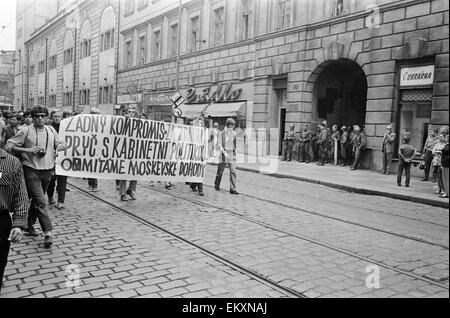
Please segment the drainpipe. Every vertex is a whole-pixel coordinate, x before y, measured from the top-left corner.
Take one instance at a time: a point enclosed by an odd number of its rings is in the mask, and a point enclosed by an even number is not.
[[[45,57],[45,78],[44,95],[44,106],[47,107],[47,103],[46,105],[47,100],[48,82],[48,38],[46,38]]]
[[[116,55],[116,60],[114,68],[115,74],[115,101],[114,108],[116,104],[117,106],[118,92],[118,74],[119,56],[120,36],[120,20],[121,14],[120,5],[121,1],[118,1],[118,15],[117,32],[117,36]]]
[[[73,60],[73,94],[72,98],[73,106],[73,111],[75,111],[76,92],[75,93],[76,85],[76,60],[77,44],[77,28],[76,21],[74,21],[74,25],[75,33],[74,31],[75,39],[74,37]]]

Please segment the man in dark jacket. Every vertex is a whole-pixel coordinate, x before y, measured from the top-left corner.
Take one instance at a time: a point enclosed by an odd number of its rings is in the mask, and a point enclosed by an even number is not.
[[[366,138],[359,125],[355,125],[354,128],[355,136],[354,143],[353,148],[354,146],[354,161],[351,170],[355,170],[357,169],[361,159],[362,153],[366,146]]]

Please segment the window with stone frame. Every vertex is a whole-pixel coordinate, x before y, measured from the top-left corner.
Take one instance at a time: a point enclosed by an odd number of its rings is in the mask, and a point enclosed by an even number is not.
[[[200,36],[200,18],[198,15],[193,17],[190,20],[190,52],[195,52],[199,50]]]
[[[292,0],[278,0],[277,7],[277,24],[276,29],[278,30],[287,28],[291,26],[292,3]]]
[[[347,9],[346,11],[344,5],[344,0],[330,0],[331,2],[331,16],[333,17],[342,15],[347,13]]]
[[[66,92],[64,93],[63,94],[63,106],[72,106],[72,92]]]
[[[29,77],[34,77],[35,73],[35,67],[34,65],[30,65],[29,70]]]
[[[44,105],[45,101],[44,96],[40,96],[39,98],[38,96],[38,104],[40,105]]]
[[[144,34],[143,34],[139,36],[138,42],[138,65],[142,65],[146,63],[147,45],[147,36]]]
[[[49,70],[55,69],[57,66],[57,55],[54,55],[49,58]]]
[[[51,108],[55,108],[56,106],[56,94],[51,94],[53,95],[49,95],[49,107]]]
[[[130,15],[134,12],[134,0],[125,0],[125,16]]]
[[[73,62],[73,48],[68,48],[70,49],[66,49],[63,54],[64,65],[65,65],[69,64]]]
[[[247,39],[253,36],[253,30],[252,26],[254,21],[253,22],[254,13],[253,15],[254,9],[254,0],[241,0],[242,7],[241,26],[241,39]]]
[[[138,10],[141,10],[147,7],[148,5],[148,0],[138,0]]]
[[[224,43],[224,8],[223,6],[218,8],[213,11],[213,23],[214,21],[213,30],[213,45],[216,46],[223,45]]]
[[[91,54],[91,40],[89,39],[83,39],[80,45],[80,59],[82,59],[90,56]]]
[[[170,25],[169,44],[169,57],[173,57],[177,56],[178,38],[178,25],[177,23]]]
[[[84,89],[79,91],[79,104],[82,105],[89,105],[90,103],[90,89]]]
[[[38,64],[38,73],[41,74],[45,72],[45,61],[40,61]]]
[[[133,64],[133,58],[132,53],[133,55],[132,46],[132,41],[133,40],[129,39],[125,42],[125,67],[131,67]]]
[[[112,30],[109,30],[100,35],[100,51],[105,51],[114,47],[114,29],[110,29]]]
[[[30,108],[34,106],[34,98],[32,97],[31,96],[28,100],[28,105]]]
[[[99,104],[109,104],[113,103],[113,87],[112,85],[108,85],[99,88],[98,101]]]
[[[156,61],[160,60],[161,56],[161,30],[156,30],[153,32],[152,47],[152,61]]]

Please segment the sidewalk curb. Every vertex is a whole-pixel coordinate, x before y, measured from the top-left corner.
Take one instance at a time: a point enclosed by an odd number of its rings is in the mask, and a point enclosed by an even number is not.
[[[376,190],[368,189],[363,189],[340,184],[313,179],[279,173],[261,173],[261,171],[257,169],[237,166],[237,170],[239,170],[256,173],[272,176],[277,178],[290,179],[311,183],[322,185],[333,188],[343,190],[349,192],[362,194],[369,195],[374,195],[388,197],[396,199],[414,202],[432,206],[440,207],[448,209],[450,205],[448,200],[437,200],[407,195],[399,194]],[[210,162],[209,165],[217,166],[219,164]]]

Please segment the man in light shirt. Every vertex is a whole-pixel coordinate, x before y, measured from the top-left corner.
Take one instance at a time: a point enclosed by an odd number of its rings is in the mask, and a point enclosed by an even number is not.
[[[236,139],[237,135],[234,129],[236,123],[232,118],[228,118],[226,122],[226,126],[223,131],[220,132],[218,140],[218,147],[220,151],[219,158],[219,163],[217,172],[215,180],[215,189],[220,192],[220,185],[223,173],[226,166],[228,166],[230,170],[230,194],[239,194],[236,190]]]
[[[60,140],[58,134],[53,127],[44,125],[49,115],[47,108],[40,106],[36,106],[31,111],[33,120],[33,124],[27,127],[20,129],[16,135],[8,140],[5,149],[9,152],[21,153],[22,157],[24,174],[29,196],[32,200],[28,215],[28,226],[27,231],[30,236],[39,236],[33,227],[37,218],[44,233],[44,246],[49,249],[53,243],[52,236],[52,224],[48,213],[45,195],[48,185],[52,177],[55,165],[55,151],[63,151],[67,147],[64,141]]]

